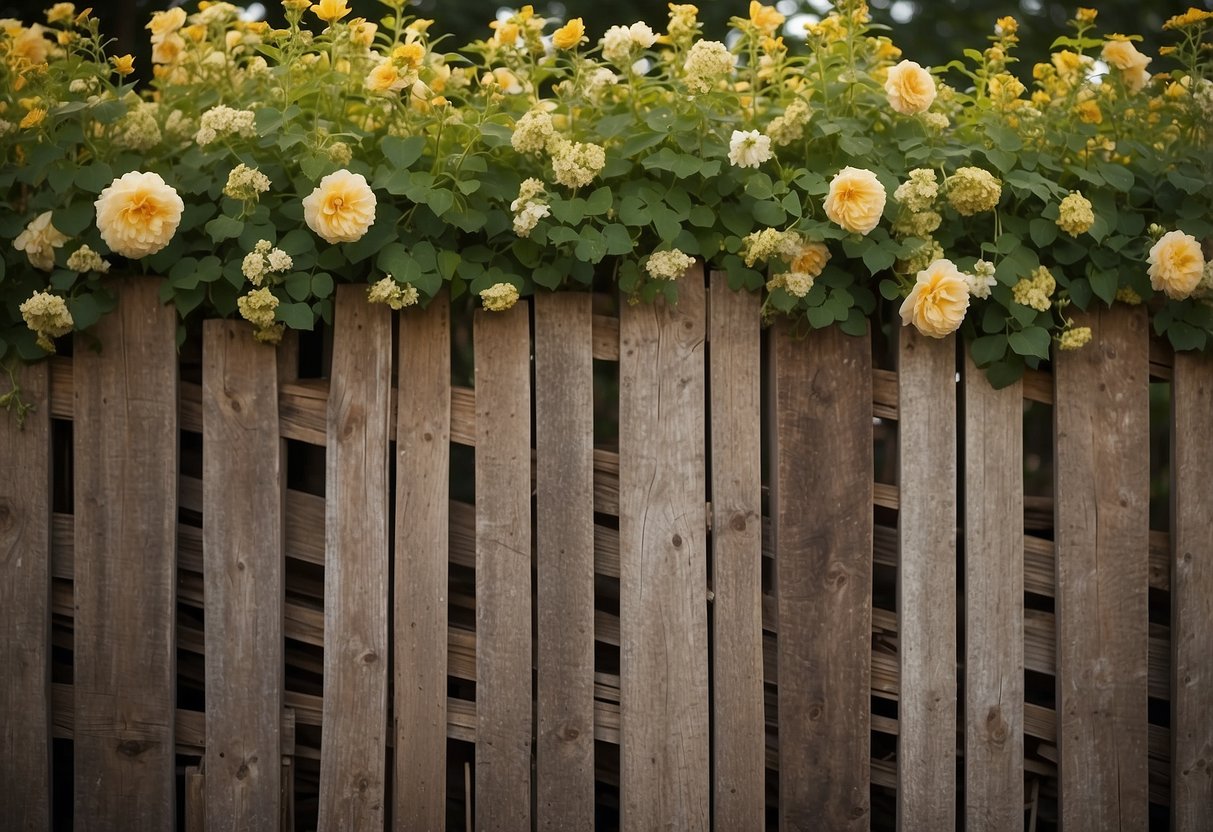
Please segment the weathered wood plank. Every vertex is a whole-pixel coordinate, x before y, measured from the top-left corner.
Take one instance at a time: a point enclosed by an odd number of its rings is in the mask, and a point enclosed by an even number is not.
[[[977,369],[965,350],[964,397],[965,655],[965,828],[977,832],[1007,832],[1024,829],[1024,645],[1023,415],[1022,382],[994,391],[981,370]]]
[[[205,610],[206,700],[205,817],[207,830],[273,830],[281,811],[280,718],[283,694],[283,616],[284,586],[283,511],[285,484],[278,428],[277,388],[279,372],[276,349],[255,342],[250,328],[242,321],[209,320],[203,326],[203,565]]]
[[[14,414],[0,410],[0,469],[7,473],[0,478],[0,669],[0,818],[0,828],[17,832],[38,832],[51,828],[51,702],[50,698],[51,562],[51,499],[49,375],[46,363],[15,368],[23,399],[37,408],[26,414],[23,428],[19,428]]]
[[[206,828],[206,792],[207,786],[206,779],[198,766],[187,766],[184,773],[184,832],[204,832]],[[272,829],[272,826],[260,828]]]
[[[872,501],[873,442],[870,340],[846,335],[835,328],[798,334],[783,320],[771,332],[771,390],[774,397],[772,446],[775,487],[770,505],[774,520],[778,614],[780,830],[867,829],[870,821],[870,679],[873,524]]]
[[[956,580],[956,428],[955,338],[936,339],[923,336],[911,327],[901,327],[899,342],[899,541],[898,600],[900,687],[898,757],[898,821],[900,829],[951,829],[955,827],[957,685]]]
[[[715,794],[713,814],[716,829],[761,829],[765,822],[765,730],[762,641],[762,494],[761,469],[761,322],[757,295],[730,290],[725,273],[713,272],[710,277],[710,403],[713,608],[713,747]]]
[[[1094,331],[1093,341],[1081,350],[1057,352],[1055,363],[1055,428],[1059,770],[1062,826],[1069,832],[1085,830],[1145,830],[1147,823],[1147,578],[1149,454],[1148,339],[1145,308],[1120,305],[1075,318]]]
[[[536,820],[539,830],[593,829],[594,822],[594,561],[593,446],[594,436],[592,296],[586,293],[540,294],[535,298],[537,551],[538,663]]]
[[[477,728],[475,770],[475,825],[477,830],[519,832],[530,829],[532,707],[531,598],[530,366],[529,309],[524,302],[505,312],[476,311],[473,330],[476,389],[476,456],[475,460],[476,534]]]
[[[696,265],[679,282],[679,304],[625,305],[621,317],[620,426],[620,491],[622,719],[621,780],[622,823],[624,830],[709,829],[709,735],[707,652],[704,368],[705,300],[702,269]]]
[[[384,823],[388,651],[388,468],[392,341],[390,309],[367,303],[363,286],[347,285],[338,288],[334,327],[334,341],[327,429],[324,692],[324,716],[320,781],[319,830],[380,829]]]
[[[140,278],[113,282],[119,305],[92,329],[102,348],[95,352],[87,339],[78,339],[74,360],[75,584],[74,702],[75,823],[78,830],[170,829],[175,823],[174,720],[175,698],[175,621],[178,431],[175,311],[159,303],[159,280]]]
[[[1171,631],[1173,668],[1172,731],[1172,811],[1174,832],[1203,832],[1213,817],[1213,667],[1209,661],[1213,655],[1213,494],[1209,487],[1209,474],[1213,469],[1213,358],[1183,351],[1175,354],[1172,414],[1172,487],[1173,535],[1172,622]]]
[[[398,832],[409,832],[445,828],[446,818],[447,665],[450,429],[450,307],[445,294],[433,301],[426,311],[414,310],[401,314],[399,328],[396,487],[395,585],[394,752],[393,827]]]

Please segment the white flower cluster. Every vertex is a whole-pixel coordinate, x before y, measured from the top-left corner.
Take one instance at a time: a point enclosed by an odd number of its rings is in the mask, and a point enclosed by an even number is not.
[[[242,263],[242,272],[254,285],[260,287],[268,275],[288,271],[293,265],[293,259],[281,249],[272,247],[271,242],[264,240],[260,240],[252,251],[244,259]]]
[[[116,123],[114,136],[115,142],[120,147],[141,152],[149,150],[160,142],[162,133],[155,117],[158,105],[154,103],[142,102],[130,109],[124,117]]]
[[[651,278],[658,280],[676,280],[682,277],[694,263],[694,258],[676,248],[654,252],[648,259],[645,268]]]
[[[717,83],[732,71],[735,64],[735,58],[723,43],[716,41],[700,40],[693,45],[684,64],[685,80],[688,89],[695,94],[707,93],[716,87]]]
[[[419,299],[419,294],[416,288],[409,284],[400,285],[390,274],[375,283],[368,290],[368,302],[373,303],[382,303],[394,310],[400,310],[416,304]]]
[[[636,22],[629,27],[613,26],[607,30],[600,42],[603,48],[601,53],[605,59],[621,67],[630,67],[637,49],[642,50],[652,47],[657,39],[652,29],[644,22]]]
[[[201,116],[199,129],[194,140],[201,146],[209,145],[222,135],[236,135],[246,138],[256,136],[255,113],[251,110],[238,110],[222,105],[210,109]]]
[[[899,185],[894,194],[894,199],[907,210],[916,213],[931,210],[939,194],[938,181],[934,170],[927,168],[918,168],[910,171],[908,180]]]
[[[992,289],[996,284],[995,274],[995,266],[988,261],[978,260],[974,265],[972,274],[963,274],[968,286],[970,295],[980,299],[985,299],[989,297]]]
[[[545,194],[545,188],[543,182],[534,178],[528,178],[521,183],[518,197],[511,204],[511,210],[514,214],[514,220],[513,225],[515,233],[520,237],[528,237],[535,227],[540,219],[549,216],[550,212],[549,206],[539,198]]]
[[[229,173],[223,192],[227,196],[233,199],[244,201],[250,201],[257,200],[260,194],[268,191],[271,183],[268,177],[255,168],[251,168],[241,163]]]
[[[795,98],[788,104],[783,115],[778,116],[769,123],[766,133],[777,146],[786,146],[803,138],[805,128],[811,117],[811,110],[805,99]]]
[[[512,146],[517,152],[539,154],[544,152],[548,149],[548,145],[556,138],[556,132],[550,114],[542,110],[531,110],[521,117],[516,123],[511,139]]]
[[[108,273],[111,264],[104,259],[87,245],[83,245],[69,256],[66,262],[67,268],[78,273],[96,272],[103,273]]]
[[[591,143],[582,143],[559,139],[550,146],[551,160],[556,181],[569,188],[576,188],[590,184],[596,174],[600,172],[606,163],[605,151],[601,146]]]

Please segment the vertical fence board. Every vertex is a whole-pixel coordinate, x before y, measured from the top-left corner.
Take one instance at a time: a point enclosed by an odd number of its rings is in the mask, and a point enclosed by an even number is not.
[[[713,606],[713,688],[714,824],[717,829],[762,829],[765,818],[765,729],[762,640],[761,463],[761,322],[757,295],[730,290],[725,273],[711,273],[710,316],[711,474]]]
[[[1213,358],[1192,353],[1176,353],[1172,394],[1172,502],[1173,510],[1172,621],[1173,673],[1172,696],[1172,807],[1174,832],[1204,832],[1213,816],[1213,586],[1213,494],[1209,487],[1209,474],[1213,469]]]
[[[1022,830],[1024,821],[1024,766],[1023,491],[1023,415],[1022,382],[995,391],[965,352],[964,377],[965,670],[965,829],[980,832]]]
[[[537,825],[540,830],[594,829],[594,564],[593,463],[594,417],[592,343],[592,296],[584,293],[542,294],[535,299],[537,554],[538,649],[537,766]]]
[[[621,806],[624,830],[676,829],[705,831],[709,825],[709,753],[706,591],[704,353],[706,296],[701,268],[695,266],[679,283],[678,305],[657,304],[624,305],[621,316],[620,424],[621,718]]]
[[[274,829],[281,811],[281,719],[283,692],[283,611],[284,587],[283,516],[284,485],[278,423],[276,349],[257,343],[245,322],[212,320],[203,325],[203,529],[206,683],[205,813],[207,830]]]
[[[185,769],[184,776],[184,832],[204,832],[206,828],[206,778],[197,766],[190,766]]]
[[[476,311],[474,325],[476,416],[475,490],[476,494],[476,708],[475,825],[477,830],[516,832],[530,829],[532,706],[531,606],[530,349],[528,304],[521,302],[506,312]]]
[[[111,283],[118,296],[117,310],[101,319],[93,331],[102,348],[95,352],[87,340],[79,338],[74,358],[75,582],[74,707],[75,822],[77,830],[171,829],[175,822],[174,720],[175,710],[175,622],[178,442],[176,314],[158,301],[159,280],[140,278]]]
[[[873,522],[873,450],[870,340],[846,335],[835,328],[798,335],[790,324],[782,321],[772,330],[771,371],[775,430],[772,437],[774,490],[771,507],[775,525],[779,690],[780,830],[868,829],[870,818],[870,662]]]
[[[49,376],[46,363],[16,369],[24,400],[38,407],[26,414],[23,430],[12,413],[0,411],[0,470],[7,472],[0,480],[0,668],[4,668],[0,681],[0,828],[17,832],[40,832],[51,827],[50,596],[50,535],[51,505]]]
[[[1145,308],[1119,305],[1080,317],[1095,331],[1092,342],[1081,350],[1057,352],[1055,363],[1056,570],[1059,770],[1062,826],[1069,832],[1147,828],[1147,583],[1149,450],[1148,351]]]
[[[898,374],[899,530],[898,608],[900,681],[897,802],[899,829],[951,829],[955,827],[957,686],[956,579],[956,426],[955,337],[938,340],[919,335],[912,327],[900,327]]]
[[[449,486],[450,448],[450,307],[446,294],[436,298],[425,312],[414,310],[400,315],[399,334],[395,546],[395,703],[394,830],[408,832],[445,828],[446,796]]]
[[[392,342],[390,309],[367,303],[363,286],[339,286],[335,314],[333,355],[327,415],[326,534],[324,621],[324,692],[320,784],[319,830],[382,828],[384,821],[388,651],[388,467]]]

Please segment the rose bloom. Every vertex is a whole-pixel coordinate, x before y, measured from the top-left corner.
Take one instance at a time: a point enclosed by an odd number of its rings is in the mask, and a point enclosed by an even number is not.
[[[363,176],[340,170],[323,177],[315,190],[303,200],[304,216],[308,226],[328,243],[353,242],[363,237],[375,220],[376,197]]]
[[[871,171],[848,166],[839,171],[831,182],[824,206],[828,218],[849,232],[865,235],[878,225],[886,203],[886,190]]]
[[[938,259],[918,273],[915,285],[900,308],[903,325],[913,324],[920,333],[933,338],[942,338],[956,331],[962,323],[970,302],[969,287],[965,277],[949,259]]]
[[[1164,234],[1150,250],[1148,258],[1151,284],[1155,290],[1163,291],[1170,298],[1180,300],[1189,297],[1200,281],[1205,263],[1200,243],[1192,236],[1177,230]]]
[[[574,18],[553,33],[552,40],[554,46],[559,49],[572,49],[581,43],[584,35],[584,26],[582,18]]]
[[[931,106],[936,96],[936,84],[930,73],[914,61],[903,60],[888,70],[885,88],[890,104],[897,112],[908,115],[924,112]]]
[[[1124,80],[1127,87],[1131,92],[1135,92],[1144,87],[1150,76],[1145,67],[1153,60],[1139,52],[1131,41],[1123,40],[1116,40],[1105,43],[1101,55],[1102,59],[1110,65],[1122,71]]]
[[[732,165],[744,168],[748,167],[757,168],[764,162],[772,158],[771,139],[756,130],[746,131],[740,131],[734,130],[730,141],[729,160]]]
[[[806,274],[814,278],[820,275],[831,257],[830,251],[824,243],[818,242],[810,242],[801,247],[791,262],[792,272]]]
[[[184,205],[178,193],[157,174],[149,172],[130,172],[117,179],[102,191],[95,203],[98,228],[103,239],[113,252],[135,260],[156,253],[168,245],[179,225]]]
[[[69,238],[52,225],[52,212],[47,211],[35,218],[15,239],[13,245],[16,250],[25,252],[31,264],[36,268],[50,272],[54,267],[54,249],[62,246]]]

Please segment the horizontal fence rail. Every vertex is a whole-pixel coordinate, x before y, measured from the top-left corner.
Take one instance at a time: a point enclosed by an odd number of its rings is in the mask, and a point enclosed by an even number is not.
[[[690,272],[676,306],[629,306],[603,296],[560,294],[469,317],[445,298],[395,316],[342,286],[325,358],[325,378],[300,377],[300,345],[256,345],[244,323],[209,321],[177,360],[172,322],[147,279],[120,282],[120,307],[97,332],[101,345],[21,370],[20,381],[39,409],[1,428],[0,511],[0,829],[174,828],[204,829],[483,828],[933,828],[1143,828],[1163,811],[1179,830],[1202,830],[1212,810],[1213,680],[1207,665],[1213,620],[1213,535],[1205,480],[1213,454],[1213,365],[1204,357],[1175,357],[1149,339],[1140,310],[1090,312],[1092,344],[996,392],[953,342],[875,325],[869,338],[757,325],[753,297],[732,293],[720,275]],[[1151,530],[1149,489],[1162,470],[1171,516]],[[1028,481],[1042,424],[1052,482]],[[1150,430],[1168,435],[1170,463],[1151,457]]]

